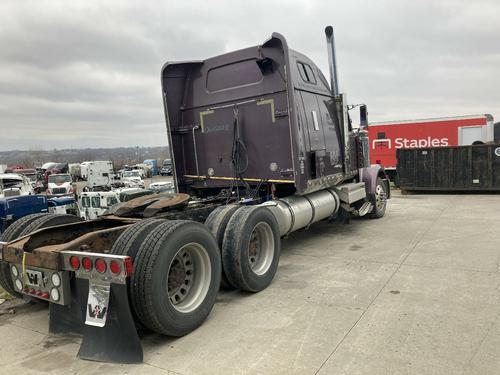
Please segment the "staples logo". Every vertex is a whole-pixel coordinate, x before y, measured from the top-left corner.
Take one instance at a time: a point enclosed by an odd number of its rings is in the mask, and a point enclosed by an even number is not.
[[[372,142],[372,148],[374,149],[378,148],[379,149],[390,149],[392,145],[391,144],[391,140],[389,139],[374,139]]]
[[[420,139],[397,138],[394,140],[395,148],[416,148],[435,147],[439,147],[448,146],[449,142],[448,138],[436,138],[426,137],[428,138]]]

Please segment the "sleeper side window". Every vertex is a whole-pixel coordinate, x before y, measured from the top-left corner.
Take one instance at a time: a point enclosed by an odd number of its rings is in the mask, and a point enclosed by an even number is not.
[[[310,65],[302,62],[300,62],[298,60],[297,64],[299,72],[300,75],[303,81],[312,84],[316,84],[316,79],[314,75],[313,71]]]

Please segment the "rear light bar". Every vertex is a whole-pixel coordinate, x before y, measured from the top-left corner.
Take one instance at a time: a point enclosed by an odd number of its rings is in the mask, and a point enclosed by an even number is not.
[[[132,275],[133,268],[132,259],[128,256],[117,255],[98,253],[83,252],[71,251],[62,251],[61,254],[63,258],[63,269],[69,271],[75,271],[76,277],[96,280],[100,280],[107,283],[115,283],[124,284],[127,277]]]
[[[24,268],[22,264],[9,263],[10,274],[14,288],[17,292],[22,293],[58,304],[63,305],[67,305],[67,298],[69,294],[69,277],[68,272],[60,271],[29,266]]]

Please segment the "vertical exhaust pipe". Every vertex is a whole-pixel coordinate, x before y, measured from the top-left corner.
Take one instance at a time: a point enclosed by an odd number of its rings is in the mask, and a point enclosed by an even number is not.
[[[328,53],[332,95],[336,104],[336,110],[342,136],[343,155],[344,173],[351,173],[350,155],[351,153],[349,142],[349,124],[345,94],[340,94],[339,83],[338,85],[337,67],[333,26],[326,26],[325,31]]]
[[[334,97],[338,96],[340,92],[338,84],[337,69],[336,56],[335,51],[334,32],[332,26],[326,26],[325,31],[328,53],[329,65],[331,84],[331,90]]]

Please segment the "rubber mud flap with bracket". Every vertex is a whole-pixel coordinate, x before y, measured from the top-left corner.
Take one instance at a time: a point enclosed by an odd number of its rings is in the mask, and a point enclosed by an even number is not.
[[[78,356],[83,359],[102,362],[120,363],[124,364],[141,363],[143,360],[143,352],[142,347],[130,309],[126,284],[111,284],[109,302],[106,322],[103,327],[99,327],[88,325],[84,325],[83,332],[83,340],[79,351]],[[84,304],[86,310],[87,308],[87,292],[80,295],[85,299]],[[84,280],[87,285],[88,291],[88,281]]]
[[[83,334],[85,318],[85,305],[86,301],[80,295],[87,296],[87,280],[75,279],[71,286],[71,302],[67,305],[61,305],[54,303],[49,303],[49,332],[52,334],[66,333]]]

